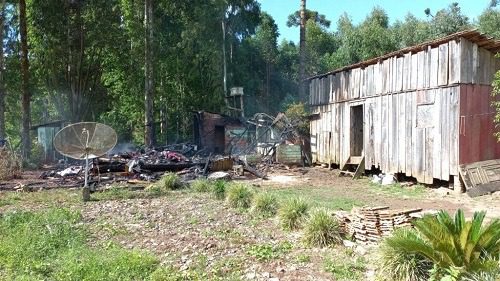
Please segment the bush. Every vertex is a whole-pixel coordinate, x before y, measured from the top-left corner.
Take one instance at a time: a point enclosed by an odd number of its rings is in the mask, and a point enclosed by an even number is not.
[[[216,180],[212,186],[212,193],[216,199],[221,200],[222,200],[225,198],[226,194],[226,182],[222,180]]]
[[[318,246],[322,247],[340,243],[342,240],[338,223],[332,215],[328,213],[326,209],[322,208],[313,211],[307,221],[305,227],[304,236],[304,240],[308,245],[313,246]]]
[[[309,206],[305,201],[299,198],[292,198],[285,202],[280,208],[278,212],[279,213],[280,223],[283,229],[290,230],[298,229],[301,225],[304,219],[308,212]]]
[[[192,187],[194,191],[199,192],[209,192],[211,189],[211,182],[205,179],[197,179],[191,183],[191,187]]]
[[[408,228],[401,228],[396,230],[395,230],[391,236],[382,241],[379,249],[380,253],[379,265],[379,269],[378,273],[380,280],[385,280],[390,281],[394,280],[425,281],[429,279],[429,272],[432,268],[432,263],[421,255],[406,251],[394,245],[398,241],[406,239],[411,236],[417,235],[415,230]]]
[[[434,265],[431,274],[431,279],[438,280],[445,278],[452,280],[459,280],[467,274],[490,271],[498,268],[498,261],[500,253],[500,220],[496,219],[487,225],[483,226],[485,212],[475,212],[471,221],[466,221],[462,210],[458,210],[453,220],[447,212],[441,211],[435,216],[428,215],[414,223],[416,231],[390,237],[386,241],[387,245],[395,252],[407,255],[413,254],[421,256]]]
[[[157,182],[149,187],[148,190],[156,194],[162,194],[167,192],[173,190],[179,189],[183,187],[183,184],[180,179],[179,176],[174,173],[168,173],[164,174]]]
[[[271,217],[275,215],[276,215],[279,206],[278,201],[276,196],[272,194],[267,192],[262,192],[264,193],[258,193],[255,197],[252,211],[253,211],[254,214],[264,217]]]
[[[8,180],[16,178],[20,178],[22,173],[22,161],[20,157],[15,153],[4,148],[0,148],[0,180]]]
[[[227,201],[231,207],[237,208],[241,208],[246,209],[250,207],[252,201],[253,193],[250,189],[250,188],[243,184],[237,183],[233,183],[230,187],[227,192]]]

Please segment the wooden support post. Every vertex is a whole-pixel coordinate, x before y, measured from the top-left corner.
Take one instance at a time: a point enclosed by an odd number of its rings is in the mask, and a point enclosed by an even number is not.
[[[464,184],[462,182],[459,175],[455,176],[453,176],[453,188],[455,192],[455,193],[460,194],[464,192],[465,192]]]

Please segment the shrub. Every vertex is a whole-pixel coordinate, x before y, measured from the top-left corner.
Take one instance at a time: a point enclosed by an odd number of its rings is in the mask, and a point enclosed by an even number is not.
[[[490,224],[483,226],[485,212],[475,212],[471,221],[466,221],[462,210],[458,210],[453,220],[446,211],[441,211],[435,216],[428,215],[414,223],[417,232],[409,232],[405,235],[390,237],[387,244],[395,251],[406,254],[413,254],[423,256],[435,266],[430,275],[435,281],[445,277],[458,280],[467,274],[492,270],[492,264],[497,266],[500,253],[500,219],[493,220]]]
[[[276,215],[279,206],[278,201],[276,196],[270,193],[266,192],[261,192],[263,193],[258,193],[255,197],[252,211],[256,214],[263,217],[271,217],[275,215]]]
[[[403,239],[411,239],[410,236],[417,235],[415,230],[408,228],[401,228],[396,230],[395,230],[391,236],[382,241],[379,250],[380,251],[379,268],[378,274],[380,279],[390,281],[394,280],[417,281],[426,281],[429,277],[429,272],[432,268],[432,263],[427,260],[426,258],[419,254],[412,253],[393,246],[394,243]]]
[[[180,179],[179,176],[174,173],[168,173],[164,174],[157,182],[149,187],[148,190],[153,193],[158,194],[162,194],[167,192],[173,190],[179,189],[183,187],[183,184]]]
[[[304,240],[308,245],[313,246],[318,246],[322,247],[340,243],[342,241],[339,226],[337,222],[333,216],[327,212],[327,210],[323,208],[312,211],[306,223],[305,227],[304,236]]]
[[[216,199],[221,200],[222,200],[225,198],[226,194],[226,182],[222,180],[216,180],[212,186],[212,193]]]
[[[237,183],[233,183],[230,187],[227,192],[227,201],[231,207],[238,208],[248,209],[251,205],[253,194],[249,187],[243,184]]]
[[[290,230],[298,229],[301,225],[304,219],[308,212],[309,206],[305,201],[299,198],[291,198],[283,204],[280,208],[278,212],[279,213],[280,223],[283,229]]]
[[[4,148],[0,148],[0,180],[8,180],[16,178],[20,178],[22,173],[22,161],[20,157],[15,153]]]
[[[211,182],[205,179],[197,179],[191,183],[191,187],[192,187],[194,191],[199,192],[209,192],[211,188]]]

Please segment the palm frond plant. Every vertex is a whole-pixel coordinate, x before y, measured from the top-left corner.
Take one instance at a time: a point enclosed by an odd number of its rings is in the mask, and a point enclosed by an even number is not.
[[[471,221],[466,221],[463,210],[458,210],[453,219],[446,211],[440,211],[436,216],[428,215],[415,222],[415,232],[410,232],[403,236],[393,236],[387,240],[387,245],[392,248],[406,254],[418,254],[434,264],[435,268],[432,272],[431,277],[439,281],[439,277],[449,275],[450,270],[458,273],[458,278],[468,273],[487,271],[493,268],[492,264],[498,264],[500,252],[500,220],[497,219],[492,221],[487,225],[483,225],[485,216],[485,212],[475,212]]]

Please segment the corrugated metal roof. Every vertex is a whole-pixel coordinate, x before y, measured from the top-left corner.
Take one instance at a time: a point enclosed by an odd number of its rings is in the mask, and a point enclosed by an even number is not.
[[[500,40],[490,37],[485,34],[480,32],[476,29],[472,29],[459,32],[427,42],[422,43],[414,46],[408,47],[374,58],[350,65],[326,73],[313,76],[306,79],[307,80],[313,79],[348,70],[378,63],[378,62],[394,56],[401,56],[407,53],[417,51],[422,51],[429,47],[435,47],[439,45],[452,40],[456,40],[460,38],[464,38],[491,52],[495,53],[500,52]]]

